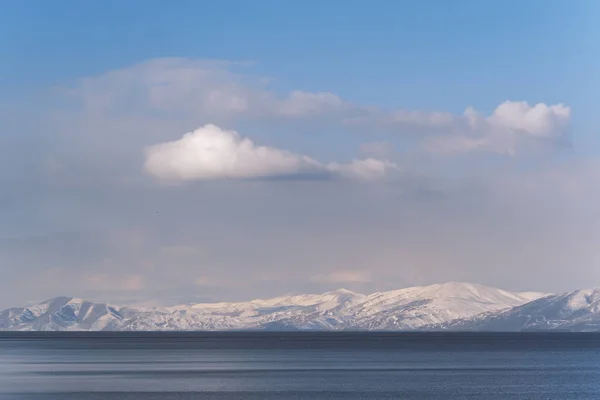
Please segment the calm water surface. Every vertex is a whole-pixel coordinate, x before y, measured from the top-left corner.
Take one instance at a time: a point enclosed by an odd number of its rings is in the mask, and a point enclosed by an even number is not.
[[[346,400],[389,399],[530,399],[557,400],[600,399],[600,334],[538,333],[503,334],[482,333],[476,334],[284,333],[172,334],[109,333],[79,334],[0,334],[0,399],[77,400],[93,399],[122,400],[162,399],[251,400],[266,399],[299,400],[342,399]]]

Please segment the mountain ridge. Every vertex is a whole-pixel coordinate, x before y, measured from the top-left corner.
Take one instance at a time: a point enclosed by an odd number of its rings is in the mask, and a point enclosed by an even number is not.
[[[47,330],[96,331],[105,330],[128,331],[153,331],[176,330],[186,331],[253,330],[377,330],[403,331],[408,330],[492,330],[505,331],[531,329],[542,329],[600,330],[600,289],[581,290],[560,294],[529,292],[518,293],[466,282],[450,282],[442,284],[412,287],[364,295],[345,289],[339,289],[320,294],[296,294],[240,302],[196,303],[165,307],[146,308],[114,305],[69,297],[58,297],[30,306],[12,308],[0,311],[0,330]]]
[[[498,312],[488,312],[466,319],[460,319],[442,324],[438,329],[459,330],[482,330],[503,331],[524,330],[552,330],[575,331],[600,331],[600,288],[593,289],[580,289],[564,293],[542,297],[522,305]]]

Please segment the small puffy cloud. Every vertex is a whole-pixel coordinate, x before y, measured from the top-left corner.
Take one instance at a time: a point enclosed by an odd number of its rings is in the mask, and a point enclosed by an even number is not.
[[[236,131],[224,130],[214,125],[206,125],[194,131],[186,134],[181,139],[152,146],[147,149],[146,156],[145,170],[155,178],[169,180],[183,180],[241,179],[281,176],[298,174],[304,171],[317,171],[321,169],[320,164],[310,158],[294,154],[290,152],[270,147],[256,145],[250,139],[241,137]]]
[[[531,106],[526,102],[516,102],[506,101],[496,108],[492,115],[486,119],[491,127],[497,129],[504,129],[531,135],[537,137],[552,137],[562,135],[570,119],[570,108],[562,104],[558,104],[549,106],[543,103],[539,103]]]
[[[178,140],[151,146],[146,149],[145,171],[156,179],[170,181],[214,180],[221,179],[243,179],[285,177],[304,175],[325,176],[329,175],[370,180],[383,177],[387,172],[397,168],[391,162],[373,159],[355,160],[348,164],[331,163],[323,164],[309,157],[292,153],[288,151],[266,146],[261,146],[231,130],[225,130],[210,124],[188,133]]]
[[[321,274],[311,277],[312,282],[325,283],[363,283],[370,282],[371,278],[370,274],[366,271],[350,270],[337,270],[339,271],[334,271],[327,274]]]
[[[470,107],[466,109],[463,116],[452,121],[449,126],[450,134],[431,137],[426,140],[426,148],[434,152],[447,153],[457,153],[473,151],[477,150],[509,155],[515,155],[519,148],[539,140],[552,141],[563,139],[567,136],[571,112],[569,107],[562,104],[550,105],[539,103],[532,106],[525,102],[518,102],[506,101],[495,109],[493,113],[487,117],[483,116]]]

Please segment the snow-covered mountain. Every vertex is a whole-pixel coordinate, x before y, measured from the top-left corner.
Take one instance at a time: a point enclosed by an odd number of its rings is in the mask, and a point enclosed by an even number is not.
[[[438,329],[467,330],[508,331],[537,330],[600,331],[600,289],[589,289],[585,290],[576,290],[571,292],[544,297],[510,309],[497,312],[488,312],[469,318],[453,321],[438,325]]]
[[[0,311],[0,330],[232,330],[246,329],[277,330],[412,330],[446,325],[452,329],[451,321],[467,321],[479,315],[489,315],[526,304],[545,295],[540,293],[513,293],[502,290],[474,284],[452,282],[444,284],[402,289],[365,295],[342,289],[322,294],[297,295],[233,303],[201,303],[162,308],[119,307],[72,298],[61,297],[31,306]]]
[[[124,319],[117,308],[101,303],[94,303],[80,299],[65,297],[59,297],[27,307],[7,309],[0,312],[0,330],[29,330],[50,331],[74,329],[79,330],[107,330],[118,329]]]

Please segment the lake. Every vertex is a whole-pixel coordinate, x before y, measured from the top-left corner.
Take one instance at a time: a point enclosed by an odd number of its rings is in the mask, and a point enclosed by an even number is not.
[[[256,400],[260,399],[301,400],[341,399],[348,400],[389,399],[486,399],[571,400],[600,399],[600,334],[568,333],[286,333],[261,332],[197,333],[11,333],[0,333],[0,399],[72,400],[151,400],[155,399]]]

